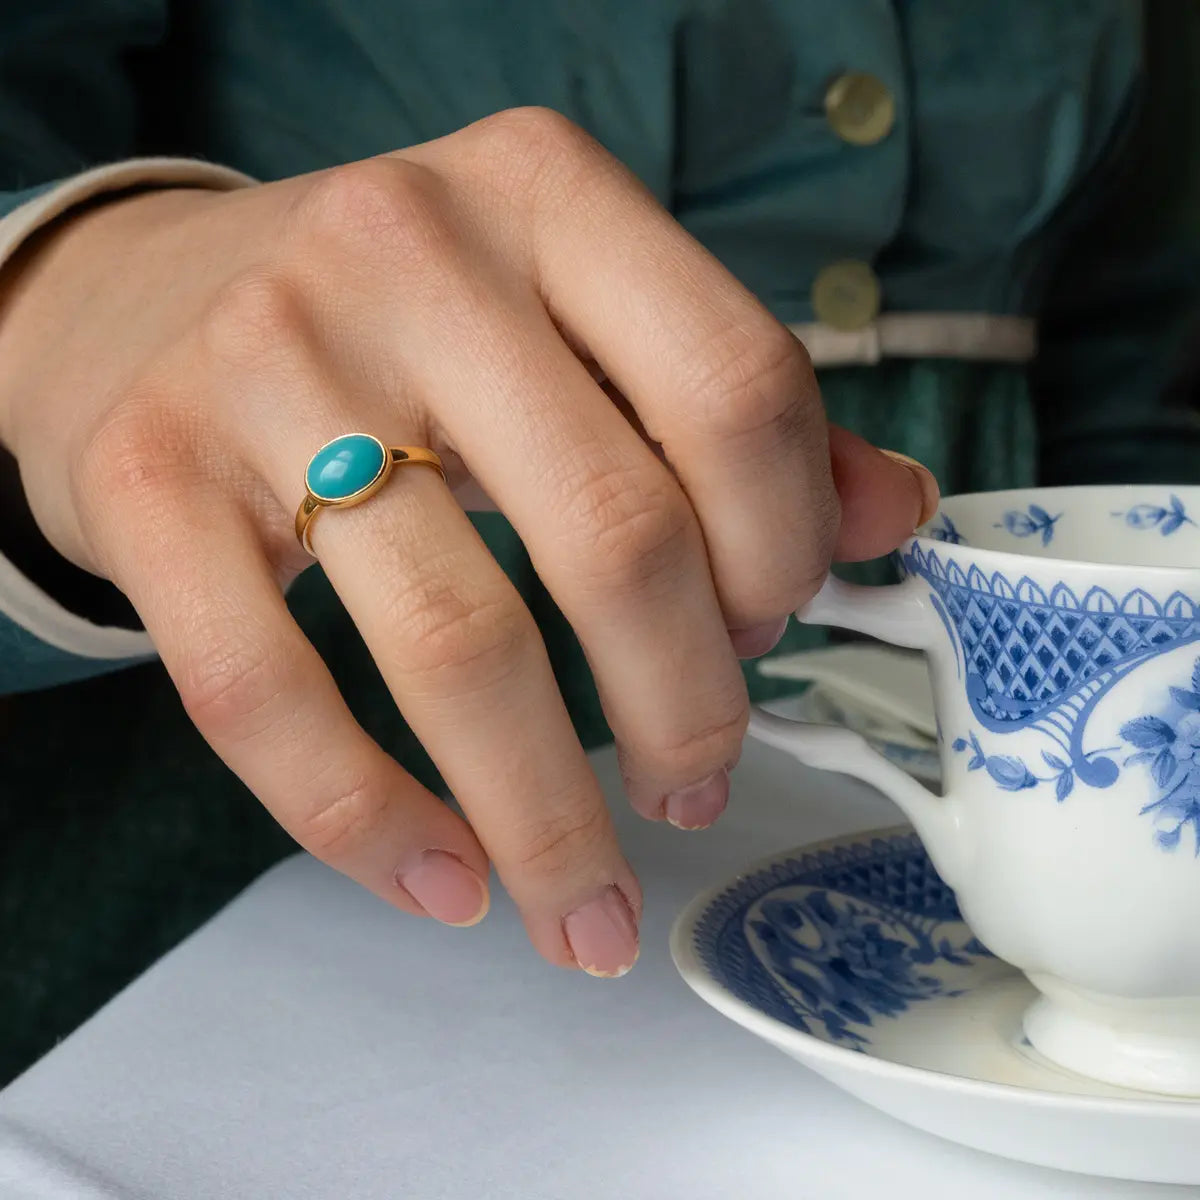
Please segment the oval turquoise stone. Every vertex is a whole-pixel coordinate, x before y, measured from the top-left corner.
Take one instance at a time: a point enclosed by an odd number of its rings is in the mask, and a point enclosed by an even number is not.
[[[384,468],[385,452],[376,440],[364,434],[351,434],[337,438],[317,452],[311,460],[306,472],[306,484],[310,492],[319,499],[330,501],[344,500],[371,484]]]

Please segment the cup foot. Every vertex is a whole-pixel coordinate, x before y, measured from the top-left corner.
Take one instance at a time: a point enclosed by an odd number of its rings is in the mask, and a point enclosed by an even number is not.
[[[1024,1032],[1030,1043],[1044,1058],[1076,1074],[1123,1087],[1177,1097],[1200,1098],[1200,998],[1162,1001],[1136,1001],[1083,994],[1052,980],[1030,976],[1041,994],[1024,1014]]]

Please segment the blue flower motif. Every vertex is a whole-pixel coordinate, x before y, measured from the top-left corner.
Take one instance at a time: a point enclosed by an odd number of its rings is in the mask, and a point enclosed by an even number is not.
[[[1056,786],[1056,797],[1059,802],[1064,801],[1074,788],[1075,780],[1074,767],[1056,755],[1043,751],[1042,758],[1055,774],[1048,777],[1036,776],[1022,759],[1014,756],[986,755],[975,733],[970,731],[967,738],[958,738],[951,744],[955,752],[972,751],[966,767],[968,771],[984,770],[1001,789],[1014,792],[1034,788],[1040,784],[1053,781]]]
[[[973,937],[957,948],[944,938],[934,941],[929,927],[821,887],[801,897],[765,897],[757,918],[747,924],[774,975],[786,984],[800,1009],[802,1022],[819,1024],[832,1040],[860,1047],[870,1042],[863,1027],[871,1027],[878,1016],[893,1017],[907,1010],[911,1003],[940,995],[957,995],[937,978],[921,970],[941,960],[965,966],[969,956],[988,953]]]
[[[878,923],[862,924],[854,934],[843,937],[840,948],[842,956],[857,978],[870,977],[879,984],[894,987],[907,981],[913,967],[909,959],[909,948],[902,942],[886,936]]]
[[[1009,756],[992,755],[985,760],[985,767],[990,777],[1004,790],[1015,791],[1036,787],[1038,782],[1021,759]]]
[[[1143,503],[1124,511],[1114,512],[1113,516],[1123,518],[1128,527],[1137,530],[1144,530],[1157,528],[1162,536],[1168,536],[1174,533],[1185,524],[1195,526],[1196,522],[1189,517],[1179,496],[1171,494],[1166,507]]]
[[[948,516],[943,513],[939,513],[940,525],[931,527],[928,534],[936,540],[955,545],[965,544],[965,539]]]
[[[1027,511],[1011,510],[1005,513],[1002,522],[996,524],[994,528],[1003,528],[1013,535],[1022,538],[1040,534],[1043,547],[1049,545],[1053,538],[1056,523],[1062,518],[1062,513],[1052,516],[1046,510],[1035,504],[1030,504]]]
[[[1193,852],[1200,857],[1200,659],[1196,659],[1189,688],[1169,687],[1170,697],[1182,711],[1173,722],[1152,714],[1136,718],[1121,726],[1120,735],[1138,751],[1125,760],[1125,766],[1146,765],[1155,784],[1163,794],[1142,808],[1142,814],[1153,814],[1156,826],[1155,841],[1163,850],[1173,851],[1180,845],[1184,827],[1191,825],[1195,843]]]

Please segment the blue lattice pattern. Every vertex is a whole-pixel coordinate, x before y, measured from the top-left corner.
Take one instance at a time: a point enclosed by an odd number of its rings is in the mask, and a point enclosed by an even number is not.
[[[1062,581],[1048,592],[1027,576],[1013,582],[998,571],[989,577],[973,563],[967,569],[915,544],[903,558],[904,569],[928,581],[959,638],[968,676],[982,680],[983,694],[972,699],[979,710],[997,722],[1022,724],[1063,702],[1097,675],[1200,637],[1200,609],[1192,599],[1177,591],[1162,603],[1140,587],[1119,598],[1101,587],[1093,587],[1081,599]]]

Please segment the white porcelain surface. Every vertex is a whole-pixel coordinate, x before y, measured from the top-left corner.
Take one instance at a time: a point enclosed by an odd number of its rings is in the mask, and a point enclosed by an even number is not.
[[[825,684],[815,684],[802,694],[772,699],[762,706],[765,711],[805,723],[845,728],[860,735],[871,748],[908,774],[932,787],[941,786],[941,762],[937,743],[895,721],[881,719]]]
[[[759,710],[750,733],[812,765],[855,775],[885,791],[912,820],[976,934],[993,952],[1027,972],[1046,1000],[1031,1012],[1026,1032],[1046,1055],[1098,1078],[1159,1092],[1200,1096],[1200,776],[1200,529],[1200,490],[1138,487],[1035,490],[947,498],[933,521],[900,550],[905,580],[891,588],[858,588],[832,579],[799,618],[854,629],[927,654],[940,733],[945,796],[936,796],[847,730],[804,726]]]
[[[1037,993],[1012,966],[979,952],[967,927],[953,917],[952,904],[910,831],[892,829],[816,843],[759,863],[700,895],[679,915],[672,933],[672,954],[683,979],[715,1009],[870,1105],[929,1133],[1005,1157],[1076,1172],[1149,1182],[1200,1184],[1200,1102],[1148,1096],[1065,1072],[1042,1058],[1022,1037],[1022,1015]]]
[[[873,643],[847,643],[763,658],[756,662],[757,672],[765,677],[810,682],[845,707],[859,711],[881,723],[885,721],[899,727],[897,740],[920,741],[920,745],[935,738],[937,729],[933,700],[923,659],[919,653]]]

